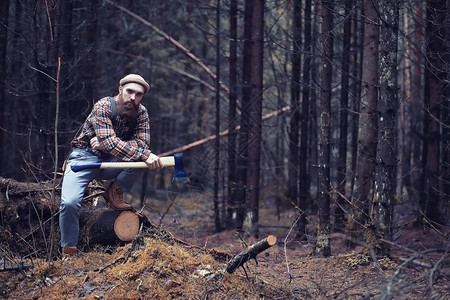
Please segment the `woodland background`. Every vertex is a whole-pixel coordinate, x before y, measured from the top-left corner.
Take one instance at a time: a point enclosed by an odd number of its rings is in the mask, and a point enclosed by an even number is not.
[[[304,235],[308,217],[318,215],[316,253],[330,255],[330,232],[343,231],[374,246],[380,254],[388,254],[394,220],[408,210],[411,214],[406,221],[421,226],[428,224],[449,225],[450,169],[449,125],[450,1],[434,0],[368,0],[364,1],[262,0],[166,1],[36,0],[8,1],[0,2],[0,176],[24,181],[43,182],[60,178],[62,163],[71,150],[69,144],[96,101],[102,97],[116,94],[120,78],[129,73],[139,73],[151,83],[151,91],[142,99],[151,117],[151,147],[154,153],[168,155],[182,151],[191,182],[186,188],[209,192],[214,206],[213,217],[216,230],[237,227],[256,237],[259,232],[259,204],[263,196],[276,203],[275,215],[282,209],[294,210],[298,216],[292,220],[300,237]],[[156,190],[170,188],[161,173],[149,172],[138,185],[142,201],[149,201]]]

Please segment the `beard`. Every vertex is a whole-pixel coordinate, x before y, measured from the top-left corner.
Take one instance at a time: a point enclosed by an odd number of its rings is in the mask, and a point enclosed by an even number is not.
[[[139,114],[139,104],[135,104],[132,102],[127,102],[126,104],[120,94],[119,96],[119,100],[117,102],[117,110],[120,116],[125,117],[130,119],[135,118],[137,118]]]

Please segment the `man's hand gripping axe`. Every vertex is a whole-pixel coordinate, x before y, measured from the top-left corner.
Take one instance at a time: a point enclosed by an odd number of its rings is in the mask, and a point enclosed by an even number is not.
[[[93,163],[81,165],[75,165],[71,166],[72,171],[76,172],[87,169],[99,169],[118,168],[122,169],[129,168],[149,168],[145,162],[103,162],[101,163]],[[164,166],[174,166],[175,170],[172,182],[181,183],[186,183],[190,181],[184,169],[183,160],[183,154],[179,153],[172,156],[159,157]]]

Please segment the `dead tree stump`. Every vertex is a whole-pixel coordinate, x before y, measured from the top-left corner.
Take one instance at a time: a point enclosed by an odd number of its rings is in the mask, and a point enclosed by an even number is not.
[[[260,253],[271,247],[276,244],[277,239],[275,235],[270,235],[265,238],[257,242],[238,254],[232,258],[228,264],[226,269],[228,273],[232,273],[246,262],[251,259],[255,259],[256,261],[256,256]]]

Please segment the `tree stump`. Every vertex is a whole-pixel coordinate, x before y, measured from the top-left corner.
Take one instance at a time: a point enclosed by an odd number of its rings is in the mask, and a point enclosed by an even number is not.
[[[271,247],[276,244],[277,239],[275,235],[270,235],[265,238],[248,247],[247,249],[241,252],[232,258],[228,264],[226,269],[228,273],[232,273],[246,262],[252,258],[256,260],[256,256],[260,253]]]

